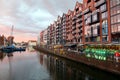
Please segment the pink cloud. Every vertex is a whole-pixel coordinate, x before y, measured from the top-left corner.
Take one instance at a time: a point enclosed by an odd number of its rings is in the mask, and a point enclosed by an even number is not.
[[[37,40],[36,35],[32,35],[34,32],[27,30],[14,29],[13,34],[15,43],[16,42],[18,42],[32,40],[36,40],[36,38]],[[10,36],[11,31],[11,27],[0,24],[0,35],[5,35],[6,37]]]

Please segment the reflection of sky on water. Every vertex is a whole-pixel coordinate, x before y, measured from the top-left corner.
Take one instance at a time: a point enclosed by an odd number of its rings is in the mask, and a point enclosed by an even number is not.
[[[26,52],[18,53],[20,52],[15,52],[13,57],[8,57],[6,56],[3,61],[0,62],[0,80],[49,80],[49,76],[45,68],[41,65],[40,66],[39,58],[37,58],[38,54],[37,56],[36,52],[29,52],[31,53]]]

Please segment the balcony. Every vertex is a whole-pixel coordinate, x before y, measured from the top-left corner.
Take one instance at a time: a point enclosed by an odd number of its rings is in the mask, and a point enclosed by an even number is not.
[[[82,13],[80,13],[75,16],[77,17],[82,17]]]
[[[76,20],[76,16],[75,15],[72,19],[73,21]]]
[[[78,23],[78,22],[82,22],[82,18],[79,18],[75,21]]]
[[[86,14],[91,11],[90,8],[88,8],[82,12],[84,13],[82,14]]]
[[[96,8],[100,6],[106,2],[106,0],[99,0],[99,1],[95,3],[95,6]]]
[[[76,21],[74,21],[73,20],[72,25],[75,25],[76,23]]]
[[[75,30],[76,28],[76,26],[74,26],[73,25],[72,30]]]
[[[75,35],[76,33],[76,31],[73,31],[72,34]]]

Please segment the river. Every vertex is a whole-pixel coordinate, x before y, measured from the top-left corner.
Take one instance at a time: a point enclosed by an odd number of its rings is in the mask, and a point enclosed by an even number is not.
[[[66,60],[60,59],[56,57],[48,55],[34,51],[33,52],[27,51],[25,52],[17,52],[11,53],[14,55],[12,56],[8,55],[4,53],[0,53],[0,80],[120,80],[119,75],[116,75],[106,72],[90,67],[86,66],[86,65],[74,62],[73,62]]]

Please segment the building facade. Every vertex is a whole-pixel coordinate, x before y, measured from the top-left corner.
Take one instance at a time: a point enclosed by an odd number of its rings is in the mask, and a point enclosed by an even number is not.
[[[64,44],[66,44],[66,14],[64,12],[61,18],[61,24],[62,28],[61,31],[62,39],[61,43]]]
[[[111,18],[111,32],[112,38],[112,42],[119,42],[120,44],[120,0],[110,0],[110,10],[111,16],[110,14]]]
[[[84,12],[83,10],[84,20],[84,25],[83,25],[85,29],[85,42],[88,43],[109,43],[111,40],[111,35],[110,30],[111,32],[110,27],[110,19],[107,17],[110,17],[109,0],[83,0],[83,4],[84,4],[83,8]]]
[[[75,43],[82,43],[83,40],[82,40],[84,36],[82,36],[83,34],[83,20],[82,11],[83,7],[82,9],[82,4],[78,2],[77,1],[74,9],[74,14],[72,20],[72,33],[73,37],[72,42]]]
[[[73,36],[72,33],[72,26],[73,22],[72,21],[73,15],[73,11],[69,10],[68,11],[68,12],[66,16],[66,43],[72,43]]]
[[[105,44],[113,42],[119,42],[120,44],[120,0],[83,0],[83,3],[76,2],[76,3],[75,7],[73,11],[69,9],[67,13],[63,13],[62,17],[58,16],[57,20],[47,28],[47,44],[53,44],[51,45],[72,43],[89,44]]]

